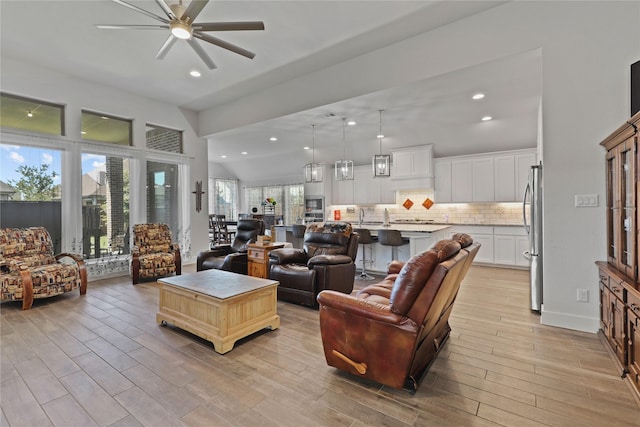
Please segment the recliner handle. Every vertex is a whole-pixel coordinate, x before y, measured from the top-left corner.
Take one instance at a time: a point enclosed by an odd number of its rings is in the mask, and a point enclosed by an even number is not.
[[[367,365],[365,363],[361,362],[356,362],[334,349],[332,351],[333,354],[350,365],[356,369],[356,371],[362,375],[366,374],[367,369]]]

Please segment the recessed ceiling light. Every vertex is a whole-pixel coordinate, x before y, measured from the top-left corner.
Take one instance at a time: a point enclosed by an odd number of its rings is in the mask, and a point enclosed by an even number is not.
[[[481,93],[476,93],[478,94],[474,94],[472,97],[473,100],[479,100],[485,97],[485,94]]]
[[[304,150],[308,150],[311,148],[309,146],[305,146],[304,149]]]
[[[278,140],[278,138],[276,137],[270,137],[270,141],[274,142]]]
[[[85,131],[81,131],[82,136],[83,135],[87,134],[87,132]]]
[[[356,125],[356,122],[352,120],[349,121],[348,120],[346,124],[350,126],[352,126]]]
[[[110,117],[102,116],[101,115],[101,119],[106,120],[110,119],[108,118]]]
[[[485,116],[480,120],[484,121],[488,121],[492,120],[492,117],[490,116]]]
[[[227,158],[227,156],[225,155],[221,155],[221,158]]]
[[[31,118],[33,117],[33,113],[30,111],[28,111],[27,114],[28,117]]]
[[[243,155],[247,155],[249,153],[245,151],[244,151],[240,153]]]
[[[201,77],[201,73],[197,70],[191,70],[189,74],[193,77]]]

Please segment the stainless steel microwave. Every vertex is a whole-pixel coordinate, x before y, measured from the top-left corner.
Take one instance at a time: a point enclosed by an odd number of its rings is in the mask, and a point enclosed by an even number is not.
[[[324,213],[324,196],[305,196],[305,213]]]

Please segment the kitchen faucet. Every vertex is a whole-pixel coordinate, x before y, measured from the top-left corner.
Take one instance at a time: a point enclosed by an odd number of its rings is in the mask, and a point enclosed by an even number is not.
[[[364,209],[362,208],[360,208],[359,213],[359,226],[361,226],[363,222],[365,215]]]

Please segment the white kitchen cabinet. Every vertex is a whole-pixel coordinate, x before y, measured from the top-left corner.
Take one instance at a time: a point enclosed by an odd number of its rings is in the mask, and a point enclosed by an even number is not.
[[[523,227],[494,227],[494,263],[502,265],[525,267],[529,267],[529,261],[522,256],[522,252],[528,249],[528,238]]]
[[[472,159],[472,202],[490,202],[494,201],[494,190],[495,186],[494,177],[494,160],[492,156]]]
[[[435,193],[436,202],[444,203],[451,202],[458,203],[481,202],[516,202],[522,200],[522,196],[528,177],[530,166],[536,163],[536,153],[534,149],[527,149],[477,155],[451,157],[434,159]]]
[[[515,236],[509,235],[494,235],[494,262],[497,264],[511,265],[515,265],[516,245]]]
[[[515,156],[511,155],[503,155],[494,157],[494,182],[495,186],[494,191],[494,200],[498,202],[511,202],[515,200],[517,182],[515,178],[516,174],[515,160]]]
[[[472,170],[472,160],[467,158],[468,159],[453,159],[451,162],[451,202],[471,202],[473,199],[473,186],[472,181],[473,177]]]
[[[380,204],[397,204],[396,199],[396,191],[392,188],[393,181],[388,178],[372,178],[380,183]],[[370,173],[373,174],[371,167],[369,167]]]
[[[358,166],[354,168],[353,195],[353,203],[361,205],[366,204],[391,204],[395,203],[395,194],[391,187],[389,178],[374,178],[371,166]]]
[[[482,245],[476,256],[473,262],[483,263],[494,264],[494,248],[493,244],[494,236],[490,235],[477,234],[473,236],[475,242],[478,242]]]
[[[423,189],[429,189],[433,188],[433,144],[424,145],[391,151],[392,161],[392,168],[391,172],[392,188],[396,190]]]
[[[337,181],[333,182],[332,187],[332,204],[337,205],[354,205],[354,180],[344,180],[342,181]]]
[[[508,202],[521,201],[528,179],[529,170],[531,166],[536,164],[536,151],[532,149],[530,150],[521,150],[517,152],[496,156],[494,160],[495,184],[495,201],[500,202]]]
[[[372,188],[368,181],[372,180],[371,176],[371,171],[367,168],[360,167],[356,167],[354,170],[354,204],[364,204],[377,203],[371,200],[370,192]]]
[[[436,203],[448,203],[452,201],[452,174],[451,159],[434,159],[434,188],[435,186],[434,197]]]
[[[402,179],[426,177],[433,177],[433,145],[429,144],[425,145],[397,150],[392,150],[392,168],[391,179]]]
[[[474,260],[474,263],[494,264],[494,245],[493,241],[494,237],[494,228],[491,226],[469,225],[454,225],[448,231],[448,237],[450,237],[457,233],[464,233],[470,235],[474,240],[474,242],[479,242],[481,246]]]

